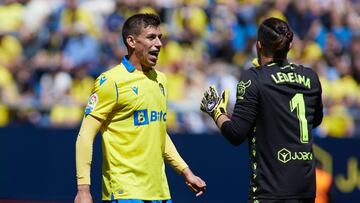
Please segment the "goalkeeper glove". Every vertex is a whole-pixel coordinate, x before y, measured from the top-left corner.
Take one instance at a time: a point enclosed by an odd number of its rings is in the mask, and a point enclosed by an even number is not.
[[[214,85],[213,85],[209,87],[209,89],[204,93],[204,97],[202,99],[200,107],[201,111],[202,111],[209,114],[215,121],[223,114],[227,115],[226,111],[228,100],[229,94],[229,90],[223,90],[220,98],[219,96]]]

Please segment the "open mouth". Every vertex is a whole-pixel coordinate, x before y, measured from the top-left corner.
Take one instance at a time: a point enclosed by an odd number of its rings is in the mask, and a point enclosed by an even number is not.
[[[157,58],[159,54],[159,51],[157,50],[155,51],[151,51],[148,53],[152,56],[153,56]]]
[[[155,51],[150,51],[149,53],[150,57],[149,58],[152,62],[156,63],[157,59],[158,59],[159,51],[157,50]]]

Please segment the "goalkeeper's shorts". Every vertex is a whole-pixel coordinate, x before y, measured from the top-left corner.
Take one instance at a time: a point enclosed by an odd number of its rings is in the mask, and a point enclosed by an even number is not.
[[[129,199],[121,199],[119,200],[103,201],[103,203],[172,203],[172,200],[145,200]]]

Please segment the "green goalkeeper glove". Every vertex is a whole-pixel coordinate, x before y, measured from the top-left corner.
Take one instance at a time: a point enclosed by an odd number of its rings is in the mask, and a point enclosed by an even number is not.
[[[215,121],[223,114],[227,114],[226,110],[228,102],[229,94],[229,90],[223,90],[220,98],[219,96],[214,85],[213,85],[208,88],[208,90],[204,93],[204,97],[202,99],[200,107],[201,111],[202,111],[209,114]]]

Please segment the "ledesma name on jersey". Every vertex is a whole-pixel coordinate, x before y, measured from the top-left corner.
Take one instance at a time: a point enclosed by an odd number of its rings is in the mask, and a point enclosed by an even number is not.
[[[141,110],[138,110],[134,112],[134,125],[136,126],[147,125],[151,122],[166,122],[166,112],[158,111],[154,110],[150,111],[147,110],[149,109],[145,109]]]
[[[272,74],[271,76],[274,82],[277,84],[286,83],[284,82],[293,83],[297,83],[302,85],[308,88],[309,90],[311,87],[311,82],[310,78],[306,77],[307,76],[302,75],[292,72],[287,73],[281,72],[277,72],[276,74]]]

